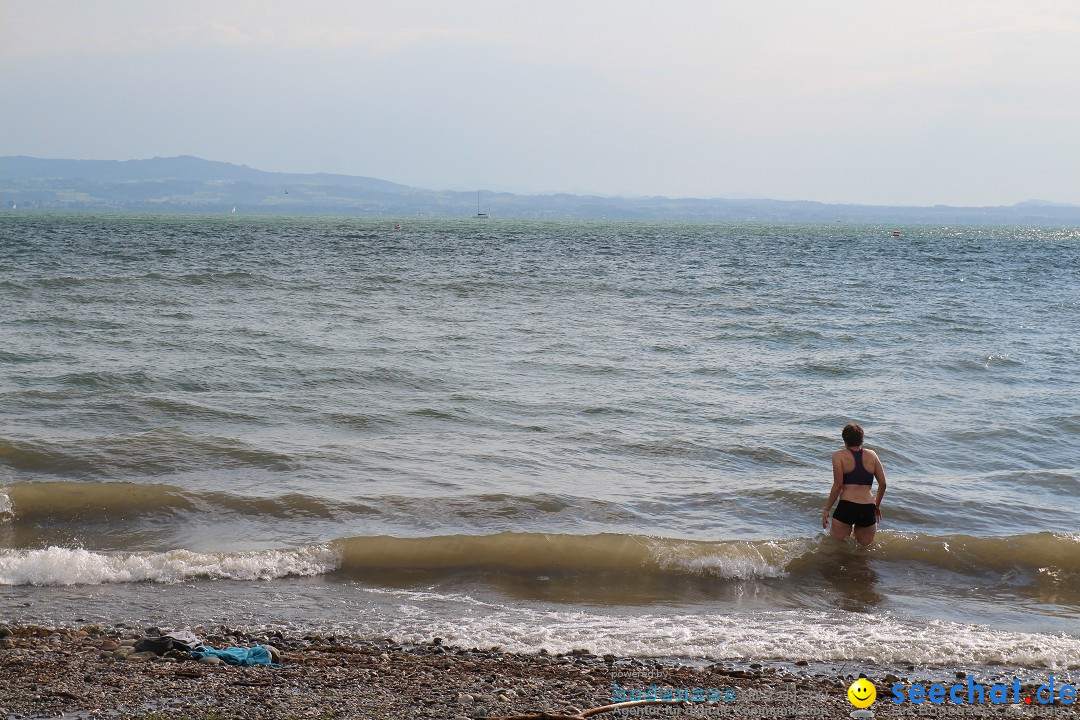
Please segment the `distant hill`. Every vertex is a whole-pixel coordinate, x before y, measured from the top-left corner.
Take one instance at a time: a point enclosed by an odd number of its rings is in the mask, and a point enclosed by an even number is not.
[[[321,173],[317,174],[276,173],[253,169],[247,166],[207,160],[191,156],[122,161],[106,160],[85,160],[43,159],[25,156],[0,157],[0,180],[60,179],[105,182],[129,182],[174,180],[204,182],[243,182],[266,185],[284,184],[289,182],[366,188],[378,190],[409,190],[407,186],[373,178]]]
[[[1068,208],[1075,208],[1079,206],[1073,204],[1059,203],[1036,199],[1032,199],[1015,204],[1018,207],[1045,207]]]
[[[44,159],[22,156],[0,157],[0,212],[14,203],[21,209],[223,212],[270,214],[325,214],[395,216],[471,216],[476,214],[477,194],[472,191],[438,191],[415,188],[374,178],[321,173],[309,174],[267,172],[244,166],[186,156],[125,161]],[[994,224],[1080,225],[1080,206],[1033,200],[1002,207],[900,207],[750,199],[711,199],[648,197],[623,198],[563,194],[531,195],[482,191],[480,209],[494,217],[762,221]]]

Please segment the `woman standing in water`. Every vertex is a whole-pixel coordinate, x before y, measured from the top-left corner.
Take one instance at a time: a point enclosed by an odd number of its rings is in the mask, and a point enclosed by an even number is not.
[[[877,524],[881,518],[880,505],[886,489],[886,478],[880,460],[874,451],[862,449],[864,433],[860,425],[851,422],[843,428],[842,435],[846,447],[832,455],[833,485],[822,518],[822,528],[828,526],[829,512],[839,497],[839,502],[832,517],[830,532],[833,537],[841,541],[853,533],[858,543],[865,546],[873,542]],[[875,498],[870,491],[874,478],[878,479],[878,489]]]

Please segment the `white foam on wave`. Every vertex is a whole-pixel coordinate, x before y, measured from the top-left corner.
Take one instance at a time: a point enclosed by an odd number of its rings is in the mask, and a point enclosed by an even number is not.
[[[661,567],[668,569],[676,568],[685,570],[695,575],[704,575],[736,580],[747,580],[784,577],[788,574],[785,569],[790,560],[805,551],[807,544],[804,540],[769,542],[734,542],[719,544],[706,554],[685,551],[685,547],[671,541],[663,546],[655,546],[653,550]]]
[[[105,553],[76,548],[53,547],[31,550],[0,550],[0,585],[66,585],[141,582],[177,583],[192,579],[268,580],[290,576],[307,576],[323,574],[335,569],[340,562],[339,553],[327,544],[295,549],[221,553],[198,553],[185,550],[174,550],[162,553]]]
[[[378,594],[398,608],[393,614],[371,613],[349,630],[419,642],[440,636],[447,644],[468,647],[500,647],[507,651],[534,653],[543,648],[556,653],[578,648],[621,656],[661,656],[739,660],[777,659],[782,661],[853,662],[866,666],[887,666],[911,663],[922,666],[968,667],[998,665],[1051,669],[1080,668],[1080,637],[1064,634],[1005,631],[986,626],[944,621],[923,622],[886,613],[854,613],[800,610],[724,613],[707,611],[674,614],[601,612],[550,606],[546,609],[488,602],[478,609],[474,598],[383,589]]]
[[[11,519],[14,517],[14,508],[8,495],[4,492],[3,488],[0,488],[0,523]]]

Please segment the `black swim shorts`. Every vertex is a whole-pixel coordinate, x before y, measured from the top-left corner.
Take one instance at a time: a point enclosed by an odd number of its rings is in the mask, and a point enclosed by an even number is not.
[[[834,512],[832,517],[840,522],[858,527],[868,527],[876,524],[876,503],[861,504],[844,500],[840,500]]]

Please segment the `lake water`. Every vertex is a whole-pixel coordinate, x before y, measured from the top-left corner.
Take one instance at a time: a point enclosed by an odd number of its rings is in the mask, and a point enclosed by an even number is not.
[[[144,622],[168,626],[230,624],[304,629],[527,651],[581,647],[620,654],[1066,668],[1080,662],[1080,229],[1070,228],[484,221],[414,218],[395,231],[391,219],[28,213],[0,213],[0,614],[20,623]],[[827,541],[819,525],[842,425],[862,422],[890,477],[878,540],[868,551]]]

